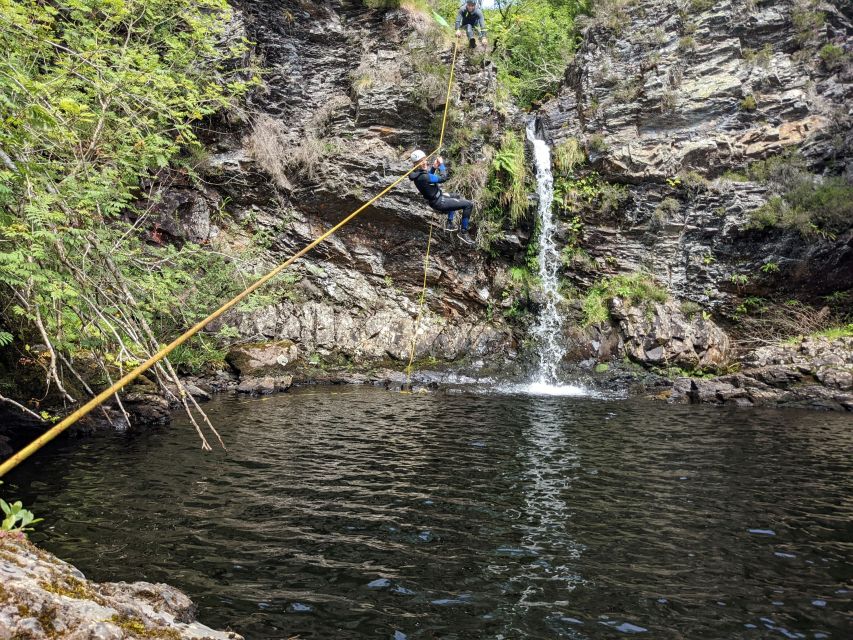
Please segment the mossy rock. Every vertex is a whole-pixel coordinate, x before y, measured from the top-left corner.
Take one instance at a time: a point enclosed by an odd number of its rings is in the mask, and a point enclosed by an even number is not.
[[[281,375],[292,367],[298,356],[298,348],[292,341],[288,340],[273,341],[275,342],[245,344],[232,347],[226,357],[226,362],[236,370],[241,377],[260,377]]]

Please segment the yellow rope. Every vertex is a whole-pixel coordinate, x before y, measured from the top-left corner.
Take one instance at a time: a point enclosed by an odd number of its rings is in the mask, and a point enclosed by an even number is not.
[[[427,277],[433,227],[430,223],[430,228],[427,246],[425,254],[423,282],[418,311],[411,345],[409,361],[406,370],[406,382],[402,389],[405,391],[411,387],[411,374],[417,342],[419,328],[424,305],[427,281]],[[456,38],[454,46],[452,60],[441,127],[439,143],[436,151],[440,151],[443,145],[443,143],[450,100],[450,94],[453,80],[459,40]]]
[[[0,478],[5,474],[105,401],[199,332],[212,321],[218,318],[268,282],[354,218],[368,207],[390,191],[414,171],[416,167],[412,167],[390,185],[288,259],[216,310],[134,369],[125,375],[108,388],[98,394],[21,450],[0,464]],[[441,147],[447,113],[446,103],[440,145],[426,157],[428,158],[438,153]],[[455,65],[456,49],[454,49],[453,64]],[[449,84],[447,98],[449,102],[450,90]],[[451,81],[453,76],[453,65],[451,69]]]

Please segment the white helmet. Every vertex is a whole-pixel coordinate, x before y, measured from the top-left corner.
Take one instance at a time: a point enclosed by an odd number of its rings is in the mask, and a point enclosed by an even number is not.
[[[410,159],[413,164],[417,164],[427,156],[422,150],[418,149],[411,154]]]

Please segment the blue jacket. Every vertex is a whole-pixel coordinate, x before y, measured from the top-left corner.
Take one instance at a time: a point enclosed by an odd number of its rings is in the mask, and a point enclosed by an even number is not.
[[[442,195],[441,189],[437,185],[444,182],[448,179],[447,172],[445,165],[441,164],[437,169],[433,167],[428,171],[420,168],[409,175],[409,179],[413,181],[418,190],[430,204],[436,202]]]

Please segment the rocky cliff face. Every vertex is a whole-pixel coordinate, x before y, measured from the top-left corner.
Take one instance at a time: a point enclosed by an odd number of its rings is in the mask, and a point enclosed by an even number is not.
[[[848,227],[836,235],[804,241],[798,232],[752,228],[749,214],[770,199],[772,189],[767,184],[731,175],[762,159],[796,151],[815,174],[850,174],[852,137],[849,106],[853,90],[850,62],[826,63],[819,47],[826,42],[841,50],[850,43],[851,25],[849,4],[788,1],[725,0],[716,2],[621,2],[608,21],[598,20],[587,26],[585,41],[567,75],[564,90],[542,108],[542,120],[549,139],[556,144],[573,137],[585,144],[592,165],[606,180],[628,186],[627,202],[617,215],[588,217],[584,243],[595,262],[592,269],[572,275],[586,283],[598,272],[650,271],[676,295],[719,313],[730,312],[744,296],[787,295],[811,301],[853,287],[853,234]]]
[[[184,203],[178,234],[231,247],[252,243],[262,233],[269,247],[258,266],[290,256],[409,169],[408,154],[416,148],[435,147],[449,68],[450,49],[428,17],[405,9],[384,12],[368,9],[359,2],[280,3],[245,0],[238,3],[244,31],[256,44],[256,53],[264,69],[265,85],[252,95],[243,123],[224,125],[210,140],[213,153],[202,168],[210,181],[219,186],[200,203]],[[288,284],[277,288],[252,310],[235,313],[223,321],[254,341],[292,341],[302,362],[399,362],[407,359],[415,326],[429,225],[442,223],[406,181],[307,256],[285,278]],[[416,357],[471,363],[489,354],[512,355],[516,349],[508,325],[486,315],[498,292],[493,283],[506,264],[464,246],[455,238],[435,228],[428,274],[425,314],[420,325]],[[463,99],[468,110],[484,110],[494,78],[461,59],[451,107],[455,112]],[[217,205],[223,205],[227,216],[237,221],[236,230],[210,221]],[[477,93],[463,95],[476,75]],[[474,156],[481,141],[474,141],[466,152]],[[166,203],[182,198],[173,188]]]
[[[603,5],[585,27],[583,43],[558,95],[540,107],[540,131],[555,148],[571,139],[582,145],[592,169],[605,184],[624,186],[615,205],[583,210],[581,232],[570,216],[564,216],[560,236],[588,256],[567,266],[564,278],[582,291],[609,275],[646,272],[668,289],[673,301],[644,310],[610,301],[610,323],[584,332],[568,326],[569,359],[586,363],[624,357],[654,368],[726,367],[741,350],[716,324],[738,333],[735,318],[757,300],[790,298],[820,306],[829,295],[843,302],[853,286],[853,231],[849,222],[839,230],[804,236],[802,228],[759,228],[753,214],[781,189],[749,169],[759,162],[796,153],[809,176],[851,175],[851,117],[850,10],[832,3],[746,0],[656,2],[620,0]],[[289,1],[272,11],[266,1],[242,0],[237,30],[252,39],[265,73],[265,85],[252,95],[248,111],[210,135],[211,155],[203,167],[212,188],[204,192],[172,188],[162,202],[164,232],[232,248],[267,240],[258,269],[293,253],[408,169],[407,152],[435,143],[451,49],[426,16],[407,9],[372,11],[355,0],[308,5]],[[429,223],[438,221],[406,182],[301,261],[286,282],[252,308],[226,318],[245,340],[289,344],[279,377],[302,365],[399,367],[411,345]],[[508,266],[517,261],[523,244],[508,229],[506,239],[492,256],[466,249],[440,232],[435,237],[427,279],[426,315],[420,326],[417,357],[463,366],[516,359],[525,329],[511,326],[498,314]],[[464,162],[483,163],[482,145],[496,142],[501,130],[521,122],[493,109],[494,75],[463,56],[457,69],[448,138],[463,129],[478,131],[459,155]],[[218,224],[213,218],[220,207],[237,225]],[[824,55],[826,43],[835,47],[836,59]]]
[[[715,366],[733,366],[749,345],[739,342],[747,327],[761,326],[748,337],[769,342],[779,335],[765,315],[760,322],[753,319],[775,305],[792,305],[775,313],[789,334],[814,330],[799,305],[811,304],[817,317],[829,315],[828,299],[838,318],[850,317],[853,286],[853,219],[848,198],[853,177],[853,138],[849,106],[853,90],[850,50],[851,12],[848,3],[723,0],[718,2],[611,2],[586,24],[584,42],[567,72],[561,93],[543,105],[539,116],[545,136],[554,145],[580,145],[590,161],[577,175],[595,173],[618,194],[610,203],[578,209],[564,217],[562,235],[574,254],[584,253],[564,270],[566,279],[582,290],[608,275],[647,272],[695,315],[722,323],[736,340],[685,323],[683,317],[670,325],[660,317],[679,318],[678,306],[648,315],[647,327],[623,312],[612,313],[609,325],[570,336],[577,356],[604,360],[621,355],[654,367],[684,366],[704,357],[697,351],[678,352],[697,333],[712,341]],[[812,219],[793,224],[765,224],[759,214],[768,202],[774,204],[799,175],[809,187],[835,180],[847,185],[843,217],[832,231],[820,230]],[[811,370],[787,378],[799,391],[783,397],[788,385],[778,382],[754,394],[732,393],[726,398],[749,404],[772,402],[801,404],[810,393],[821,406],[832,408],[849,403],[851,387],[834,377],[827,385]],[[708,401],[713,392],[677,392],[678,400]],[[755,354],[746,354],[742,366],[757,372]],[[680,383],[708,389],[708,383],[687,380]],[[826,200],[811,213],[833,206]]]

